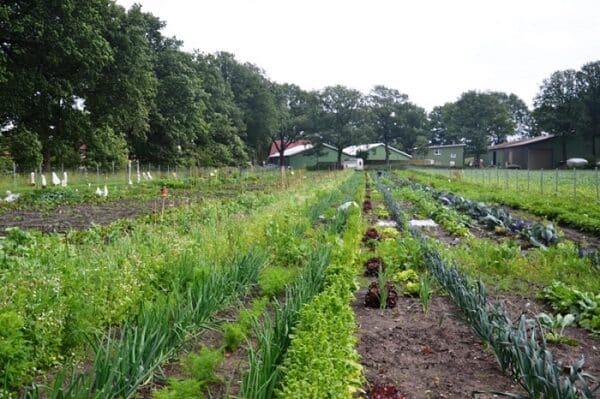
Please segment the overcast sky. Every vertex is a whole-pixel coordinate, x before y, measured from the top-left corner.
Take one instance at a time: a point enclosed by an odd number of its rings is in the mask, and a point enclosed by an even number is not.
[[[305,89],[320,89],[329,85],[341,84],[368,92],[373,85],[382,84],[408,94],[411,100],[429,110],[434,106],[453,101],[463,92],[469,89],[514,92],[530,105],[543,80],[556,70],[578,68],[586,62],[600,60],[600,0],[505,0],[501,1],[431,0],[203,0],[116,0],[126,8],[136,2],[167,23],[164,34],[182,39],[186,50],[198,49],[204,52],[227,51],[235,54],[239,60],[252,62],[265,70],[269,78],[278,82],[295,83]]]

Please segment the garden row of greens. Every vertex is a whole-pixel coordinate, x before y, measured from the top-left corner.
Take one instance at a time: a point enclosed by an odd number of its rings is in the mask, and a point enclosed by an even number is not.
[[[548,240],[542,236],[538,237],[529,235],[525,237],[529,243],[533,239],[551,246],[539,245],[522,253],[520,244],[512,240],[505,240],[501,243],[489,239],[469,237],[458,246],[444,249],[446,255],[460,264],[472,275],[493,283],[499,288],[514,289],[524,284],[523,290],[527,292],[531,287],[532,283],[545,289],[539,293],[541,299],[550,304],[556,311],[573,315],[578,324],[596,334],[600,333],[600,281],[595,277],[598,265],[595,257],[582,257],[578,255],[578,245],[568,240]],[[442,213],[438,210],[445,207],[430,191],[422,190],[420,185],[414,183],[408,187],[389,187],[394,197],[413,202],[418,210],[429,216],[436,218],[441,214],[455,215],[455,212]],[[446,226],[451,223],[458,223],[465,219],[447,219]],[[388,185],[392,185],[391,180],[383,179]],[[486,208],[484,204],[480,204],[478,208]]]
[[[263,322],[256,330],[258,344],[249,353],[249,369],[244,377],[241,388],[242,396],[249,399],[281,397],[286,398],[304,397],[305,389],[322,394],[328,390],[334,393],[333,397],[339,397],[340,392],[346,392],[346,398],[353,387],[360,386],[360,369],[357,361],[345,369],[337,368],[341,364],[348,364],[349,356],[358,359],[353,343],[354,318],[348,319],[348,312],[352,313],[350,308],[351,284],[347,279],[354,275],[349,269],[347,248],[356,242],[354,238],[357,233],[360,212],[355,204],[348,207],[331,208],[332,202],[339,205],[357,198],[361,181],[360,175],[355,175],[337,191],[321,201],[319,206],[314,207],[311,219],[323,223],[315,230],[316,248],[312,253],[307,269],[286,289],[284,303],[276,303],[274,316],[265,315]],[[344,289],[348,292],[342,296],[344,308],[338,297],[331,303],[333,290]],[[341,341],[330,341],[328,336],[335,329]],[[319,372],[320,379],[310,378]]]
[[[299,316],[299,322],[294,331],[291,344],[282,367],[283,378],[281,386],[277,393],[278,398],[328,397],[333,398],[352,398],[361,387],[363,382],[355,338],[356,323],[351,305],[354,298],[353,293],[356,289],[355,270],[363,224],[359,207],[350,207],[347,214],[346,228],[341,241],[333,239],[332,261],[326,272],[324,291],[316,296],[314,300],[303,308]],[[355,190],[353,201],[361,205],[364,195],[364,189]]]
[[[517,209],[522,209],[542,217],[591,233],[600,234],[600,205],[592,201],[562,197],[556,197],[530,192],[523,196],[523,191],[507,191],[500,188],[485,187],[481,185],[418,171],[411,170],[409,171],[399,171],[395,173],[401,177],[407,177],[414,181],[432,186],[438,189],[456,193],[471,198],[472,200],[499,203]]]
[[[36,374],[51,366],[69,364],[68,358],[82,358],[89,341],[95,342],[96,363],[101,367],[103,350],[114,362],[119,360],[112,355],[119,347],[130,352],[132,362],[142,366],[141,374],[148,374],[148,364],[143,364],[135,350],[147,349],[151,331],[143,328],[149,323],[164,333],[165,319],[177,327],[178,334],[155,337],[154,353],[145,353],[146,359],[165,358],[168,346],[163,341],[174,343],[181,340],[182,332],[207,319],[207,311],[189,310],[193,306],[205,306],[208,294],[212,292],[236,296],[255,280],[254,274],[263,266],[265,257],[253,249],[264,244],[269,216],[281,209],[293,209],[322,190],[332,190],[345,175],[340,175],[333,181],[315,178],[313,188],[303,187],[279,194],[245,193],[232,200],[208,201],[201,206],[183,207],[167,213],[161,224],[151,224],[147,220],[118,222],[108,227],[100,227],[68,235],[66,239],[57,235],[44,236],[13,230],[2,244],[2,261],[0,269],[0,318],[5,329],[0,333],[1,377],[6,391],[21,387]],[[98,386],[101,380],[120,379],[114,376],[95,376],[96,381],[70,382],[78,390],[103,388]],[[133,375],[124,375],[115,385],[134,387]],[[123,372],[128,366],[124,360],[116,370]],[[177,319],[158,317],[172,312]],[[228,291],[223,284],[234,284],[234,289]],[[234,280],[224,281],[222,273]],[[239,224],[244,224],[245,229],[240,232]],[[229,299],[218,294],[214,298]]]
[[[452,299],[463,311],[467,320],[475,331],[494,351],[501,368],[521,385],[529,397],[550,399],[581,398],[592,398],[600,388],[600,381],[582,371],[584,363],[582,359],[569,367],[569,375],[563,376],[561,366],[553,361],[551,353],[547,349],[543,333],[540,342],[537,338],[538,330],[536,321],[522,315],[517,325],[513,324],[501,305],[489,303],[483,282],[470,280],[455,264],[448,264],[434,243],[416,230],[411,230],[410,235],[419,240],[422,254],[428,269],[438,282],[448,293]],[[402,210],[382,181],[378,181],[378,187],[384,194],[384,198],[396,220],[400,230],[407,235],[405,219],[402,215]]]
[[[394,181],[402,186],[407,188],[414,192],[420,193],[428,198],[432,197],[444,205],[443,207],[438,207],[437,212],[442,212],[445,216],[452,208],[464,215],[467,221],[472,218],[489,229],[494,231],[499,234],[511,234],[516,235],[528,241],[530,245],[544,249],[551,245],[556,244],[559,240],[558,233],[552,224],[530,221],[514,217],[504,209],[500,207],[489,206],[482,202],[476,202],[466,198],[442,191],[435,190],[429,186],[418,183],[414,183],[407,179],[395,178]],[[441,221],[445,221],[444,217]]]
[[[290,341],[289,333],[297,321],[301,307],[322,290],[332,246],[339,241],[339,235],[345,228],[348,212],[336,207],[340,203],[353,196],[361,179],[356,174],[334,191],[326,191],[304,212],[285,212],[272,218],[267,227],[267,249],[271,255],[269,268],[263,270],[258,281],[262,298],[254,300],[250,310],[241,310],[238,322],[229,322],[222,325],[224,347],[217,349],[203,348],[199,355],[191,354],[182,358],[181,363],[188,377],[182,380],[170,379],[167,387],[155,392],[154,398],[197,398],[205,384],[215,380],[214,369],[223,359],[223,351],[234,351],[244,339],[248,339],[253,323],[255,328],[258,342],[257,347],[249,349],[249,370],[244,377],[241,389],[244,397],[272,397],[281,375],[280,365]],[[290,282],[285,290],[283,304],[276,300],[281,289],[281,283]],[[275,299],[271,307],[274,317],[265,312],[265,300]],[[262,325],[256,325],[256,319],[263,317]]]

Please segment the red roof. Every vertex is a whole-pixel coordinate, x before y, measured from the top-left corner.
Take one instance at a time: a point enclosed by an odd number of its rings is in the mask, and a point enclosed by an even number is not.
[[[280,140],[276,140],[275,142],[271,144],[269,155],[269,157],[273,155],[278,155],[279,153],[278,147],[281,148],[281,142]],[[287,149],[302,145],[303,146],[307,144],[311,144],[309,140],[297,140],[299,141],[294,141],[289,143],[286,148]]]

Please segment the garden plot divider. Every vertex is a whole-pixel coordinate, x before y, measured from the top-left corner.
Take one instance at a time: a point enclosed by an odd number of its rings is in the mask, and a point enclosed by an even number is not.
[[[457,265],[448,265],[431,243],[428,238],[415,229],[410,229],[409,233],[420,240],[422,250],[426,265],[432,274],[453,300],[462,310],[467,320],[482,340],[491,346],[502,369],[523,387],[529,398],[560,399],[595,398],[600,391],[600,380],[596,377],[589,375],[583,371],[584,362],[583,358],[568,367],[568,374],[564,375],[562,365],[555,363],[550,352],[547,348],[543,334],[539,333],[539,326],[536,321],[521,315],[517,324],[512,322],[500,304],[488,302],[484,284],[480,281],[474,282],[461,272]],[[402,211],[388,190],[381,181],[377,180],[387,206],[401,215]],[[398,229],[407,232],[402,215],[398,220]],[[524,398],[517,394],[497,393],[518,398]]]

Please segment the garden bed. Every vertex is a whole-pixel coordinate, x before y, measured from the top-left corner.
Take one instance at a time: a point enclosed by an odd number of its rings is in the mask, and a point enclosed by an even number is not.
[[[358,347],[366,379],[371,386],[389,384],[396,385],[407,398],[465,398],[472,397],[473,392],[491,390],[513,392],[519,392],[518,388],[499,368],[493,354],[482,345],[480,340],[460,318],[460,312],[447,297],[436,296],[431,299],[428,313],[423,313],[418,298],[399,296],[397,309],[367,309],[362,302],[367,289],[362,289],[358,294],[353,306],[359,326],[359,343]],[[480,398],[492,397],[491,395],[476,396]]]

